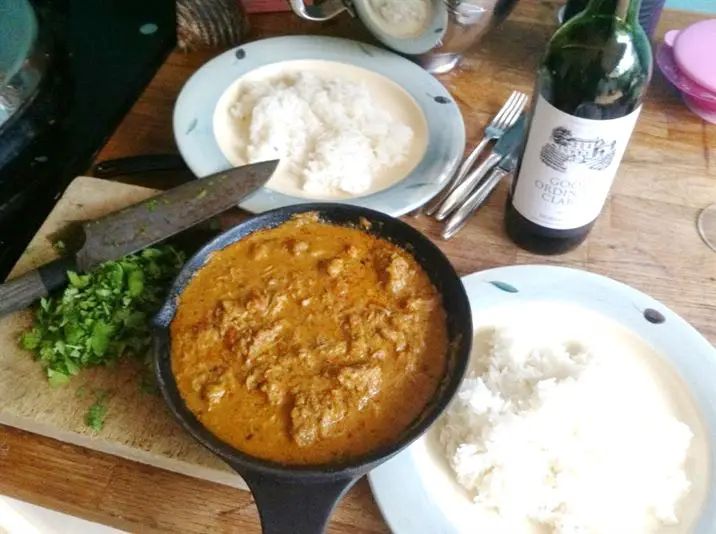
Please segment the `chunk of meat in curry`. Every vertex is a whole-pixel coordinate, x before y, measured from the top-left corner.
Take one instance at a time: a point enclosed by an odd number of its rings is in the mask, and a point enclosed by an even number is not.
[[[171,330],[173,369],[181,395],[200,421],[219,438],[250,455],[287,464],[318,464],[355,457],[394,441],[423,410],[445,373],[447,353],[445,316],[438,292],[409,252],[360,230],[323,223],[313,214],[298,216],[274,229],[260,231],[214,254],[183,291]]]

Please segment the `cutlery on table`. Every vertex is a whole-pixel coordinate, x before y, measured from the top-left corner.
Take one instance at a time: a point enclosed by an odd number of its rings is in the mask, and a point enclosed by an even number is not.
[[[428,203],[425,213],[430,216],[434,215],[442,203],[449,195],[465,178],[471,170],[476,161],[489,142],[500,139],[509,128],[514,125],[526,106],[528,98],[524,93],[514,90],[508,99],[484,130],[483,138],[462,163],[457,173],[433,200]]]
[[[451,238],[463,228],[468,221],[482,205],[502,179],[515,171],[519,160],[524,140],[524,134],[520,141],[512,146],[511,151],[507,153],[486,179],[477,187],[457,209],[447,221],[440,235],[446,240]],[[519,120],[525,121],[524,117]]]
[[[485,175],[507,155],[513,150],[515,145],[521,144],[524,135],[525,125],[525,118],[523,113],[512,127],[506,131],[502,137],[498,140],[491,152],[480,165],[465,178],[462,183],[457,186],[438,207],[434,217],[437,221],[442,221],[454,211],[470,194],[477,186]]]
[[[36,300],[65,285],[67,281],[67,271],[86,272],[96,267],[102,262],[116,259],[162,241],[236,206],[239,201],[265,184],[273,174],[278,164],[278,159],[232,169],[186,183],[99,219],[81,223],[84,243],[75,253],[56,260],[0,285],[0,316],[27,306]]]

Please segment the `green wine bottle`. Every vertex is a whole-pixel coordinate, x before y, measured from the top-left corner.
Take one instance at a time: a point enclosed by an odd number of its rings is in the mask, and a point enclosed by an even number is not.
[[[651,39],[654,33],[665,4],[665,0],[642,0],[639,12],[639,20],[648,37]],[[589,0],[567,0],[563,12],[562,20],[564,23],[587,7]]]
[[[539,69],[532,104],[532,113],[525,149],[508,198],[505,218],[507,234],[521,247],[540,254],[558,254],[573,249],[585,239],[602,208],[638,117],[652,71],[652,57],[650,43],[638,20],[640,0],[590,0],[586,9],[559,28],[550,41]]]
[[[563,18],[564,23],[569,20],[580,12],[584,10],[588,4],[589,0],[567,0],[567,1],[564,7]]]

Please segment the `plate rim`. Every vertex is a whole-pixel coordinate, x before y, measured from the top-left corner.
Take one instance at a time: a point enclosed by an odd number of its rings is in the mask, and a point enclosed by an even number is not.
[[[386,189],[358,198],[330,200],[334,202],[363,206],[397,217],[409,212],[425,203],[437,193],[455,171],[462,160],[466,142],[464,121],[457,101],[439,81],[416,64],[390,51],[357,41],[329,36],[280,36],[250,42],[228,50],[206,62],[184,84],[175,102],[172,117],[172,127],[175,141],[184,160],[193,173],[200,177],[223,170],[231,166],[219,148],[213,134],[213,114],[220,97],[228,87],[240,77],[255,69],[271,64],[296,60],[314,60],[335,61],[369,70],[397,84],[410,95],[424,114],[428,130],[427,148],[421,160],[406,177]],[[238,206],[252,213],[260,213],[274,208],[317,201],[313,199],[290,196],[263,188],[242,201]]]
[[[543,264],[498,267],[472,273],[462,277],[471,305],[474,318],[494,305],[509,303],[510,299],[527,303],[543,301],[575,304],[613,320],[651,346],[680,377],[688,388],[701,417],[707,436],[716,436],[716,393],[704,397],[704,392],[708,390],[708,377],[716,378],[716,348],[690,324],[667,306],[639,290],[615,279],[582,269]],[[371,490],[382,516],[394,534],[459,534],[454,525],[445,520],[440,509],[432,502],[417,470],[412,469],[411,446],[367,475]],[[708,444],[708,464],[709,487],[692,534],[710,534],[716,521],[716,439],[712,438]],[[686,358],[694,355],[704,367],[700,371],[700,385],[695,386],[683,373]],[[521,295],[521,287],[541,286],[541,291],[549,292],[557,283],[563,298],[528,295]],[[405,528],[399,509],[422,513],[409,530]],[[401,480],[400,491],[391,495],[390,480]],[[682,345],[667,350],[669,343],[660,343],[667,336]],[[427,526],[425,531],[414,530],[415,524]],[[686,355],[681,363],[674,363],[682,352]],[[646,317],[646,310],[656,311],[656,315],[650,313],[651,320]],[[593,300],[584,303],[585,295],[590,295]],[[609,312],[616,307],[617,311],[613,316]],[[401,507],[394,505],[402,499]],[[572,294],[564,289],[576,290]],[[405,478],[412,476],[411,483]]]

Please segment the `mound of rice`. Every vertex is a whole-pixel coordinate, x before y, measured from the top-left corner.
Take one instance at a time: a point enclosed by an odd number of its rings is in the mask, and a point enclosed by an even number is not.
[[[370,0],[371,6],[385,23],[397,33],[415,32],[425,28],[428,23],[428,19],[431,13],[431,6],[429,0]]]
[[[612,361],[576,343],[534,346],[520,342],[516,331],[502,328],[494,330],[487,351],[473,355],[474,367],[442,420],[440,440],[457,480],[477,503],[507,517],[525,517],[557,534],[642,534],[677,521],[675,506],[691,487],[683,468],[693,434],[689,427],[662,411],[656,410],[629,387],[629,377],[621,376],[617,358]]]
[[[390,112],[376,103],[366,86],[343,79],[326,77],[311,73],[286,74],[274,79],[240,83],[236,100],[230,110],[235,122],[237,150],[246,164],[280,158],[290,165],[290,172],[306,192],[323,197],[338,191],[358,195],[369,190],[376,173],[404,162],[414,133],[409,126],[393,118]]]

